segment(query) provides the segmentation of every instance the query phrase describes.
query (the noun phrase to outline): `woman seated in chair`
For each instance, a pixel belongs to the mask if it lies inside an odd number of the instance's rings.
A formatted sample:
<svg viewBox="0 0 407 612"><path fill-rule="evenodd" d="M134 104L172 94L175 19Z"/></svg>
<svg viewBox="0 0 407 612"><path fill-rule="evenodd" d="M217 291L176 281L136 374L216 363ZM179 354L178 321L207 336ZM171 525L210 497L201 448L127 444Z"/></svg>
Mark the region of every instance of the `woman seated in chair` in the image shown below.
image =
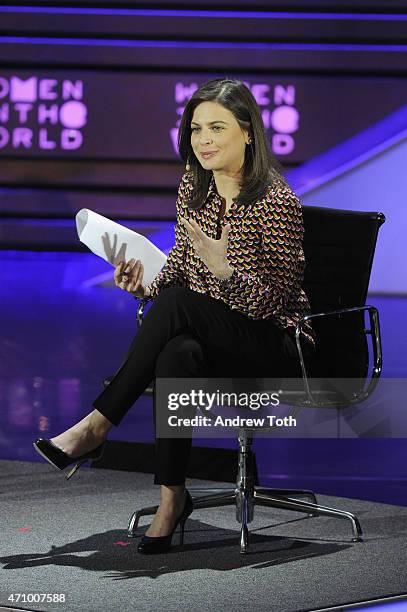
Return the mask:
<svg viewBox="0 0 407 612"><path fill-rule="evenodd" d="M137 298L151 298L152 304L131 344L125 362L93 404L93 411L66 431L49 440L39 439L34 442L35 449L52 464L60 469L76 462L73 473L84 460L100 457L110 427L119 425L128 411L154 378L223 377L256 377L301 376L294 337L296 323L310 311L308 300L302 288L304 264L302 211L300 201L282 176L281 167L270 151L259 107L249 89L240 80L214 79L204 84L192 95L183 112L178 137L179 152L186 165L186 171L181 178L176 205L175 243L162 270L150 285L143 285L143 261L120 262L114 273L116 286ZM143 553L162 552L170 547L172 534L179 523L183 529L186 519L192 511L192 500L184 485L191 444L191 437L156 438L155 484L162 485L159 509L137 549ZM305 357L312 354L316 339L311 324L303 326L302 341Z"/></svg>

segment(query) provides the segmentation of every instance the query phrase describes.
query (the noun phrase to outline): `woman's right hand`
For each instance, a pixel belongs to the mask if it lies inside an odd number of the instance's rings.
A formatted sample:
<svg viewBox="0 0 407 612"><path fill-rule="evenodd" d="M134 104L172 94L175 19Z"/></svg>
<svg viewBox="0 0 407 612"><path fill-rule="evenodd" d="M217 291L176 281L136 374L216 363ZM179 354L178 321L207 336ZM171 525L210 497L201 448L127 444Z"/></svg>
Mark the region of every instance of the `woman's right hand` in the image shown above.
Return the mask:
<svg viewBox="0 0 407 612"><path fill-rule="evenodd" d="M120 288L128 292L135 297L140 298L146 298L150 297L150 292L148 288L142 286L142 282L144 270L142 263L131 258L127 263L123 261L118 264L115 269L114 276L115 285Z"/></svg>

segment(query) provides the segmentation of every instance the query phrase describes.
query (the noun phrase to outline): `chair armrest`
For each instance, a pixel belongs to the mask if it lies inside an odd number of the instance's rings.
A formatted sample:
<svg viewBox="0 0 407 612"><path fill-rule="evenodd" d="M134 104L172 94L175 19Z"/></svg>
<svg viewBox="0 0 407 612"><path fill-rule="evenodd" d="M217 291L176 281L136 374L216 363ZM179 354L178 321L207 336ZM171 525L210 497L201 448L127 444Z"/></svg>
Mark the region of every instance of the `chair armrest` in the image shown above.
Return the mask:
<svg viewBox="0 0 407 612"><path fill-rule="evenodd" d="M299 356L304 383L307 395L312 404L318 405L318 401L313 397L311 392L301 345L301 332L305 322L315 319L320 318L341 315L346 315L350 313L366 311L369 311L370 329L364 329L365 334L369 334L372 336L373 356L373 368L367 389L362 394L354 398L354 403L362 401L368 397L377 385L382 369L382 351L379 318L378 310L372 306L363 306L361 307L354 307L314 314L304 316L298 323L295 330L295 337L297 349Z"/></svg>

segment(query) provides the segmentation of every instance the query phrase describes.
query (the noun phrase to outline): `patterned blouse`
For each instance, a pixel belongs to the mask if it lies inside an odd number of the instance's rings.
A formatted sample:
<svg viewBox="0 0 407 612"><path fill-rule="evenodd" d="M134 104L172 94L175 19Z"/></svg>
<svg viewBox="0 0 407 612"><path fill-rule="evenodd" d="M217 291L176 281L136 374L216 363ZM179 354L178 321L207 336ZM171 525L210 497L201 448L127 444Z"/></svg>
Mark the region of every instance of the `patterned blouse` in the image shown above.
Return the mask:
<svg viewBox="0 0 407 612"><path fill-rule="evenodd" d="M299 199L283 178L272 181L264 196L249 206L237 205L234 201L224 215L225 201L218 194L213 174L204 204L199 210L189 210L188 198L193 189L193 174L185 171L181 179L176 202L177 220L175 227L175 243L169 253L165 265L149 286L151 298L155 298L162 288L174 285L183 286L221 300L230 307L253 319L270 319L278 326L293 334L297 323L302 316L311 312L307 296L301 287L305 262L302 244L303 233L302 210ZM231 281L225 288L220 285L220 279L213 275L196 253L185 228L178 220L179 216L194 219L208 236L219 240L224 225L229 222L231 226L228 239L227 260L235 272ZM303 329L303 338L315 346L315 333L308 321Z"/></svg>

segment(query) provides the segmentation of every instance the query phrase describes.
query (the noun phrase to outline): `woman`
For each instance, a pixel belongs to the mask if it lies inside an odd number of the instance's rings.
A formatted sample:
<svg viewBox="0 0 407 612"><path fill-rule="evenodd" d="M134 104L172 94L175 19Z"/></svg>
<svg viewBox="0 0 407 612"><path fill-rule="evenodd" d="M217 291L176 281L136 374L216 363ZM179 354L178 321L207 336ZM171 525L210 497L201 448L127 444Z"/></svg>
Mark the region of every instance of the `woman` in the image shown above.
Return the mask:
<svg viewBox="0 0 407 612"><path fill-rule="evenodd" d="M181 120L178 142L180 154L187 166L178 190L175 243L162 270L150 285L143 286L143 263L131 261L118 264L114 276L116 285L137 298L153 298L153 303L131 345L127 358L108 386L93 403L94 410L71 428L50 440L37 440L33 445L47 460L60 469L75 462L99 456L109 429L120 422L154 377L257 377L300 376L293 336L296 323L309 311L309 303L301 286L305 261L302 249L303 226L300 202L281 174L279 165L269 150L259 107L249 89L238 80L214 79L199 87L187 104ZM173 531L180 523L182 536L185 520L192 511L192 499L185 487L185 476L191 444L191 438L156 438L156 467L154 483L162 485L160 506L138 549L142 553L162 552L170 547ZM305 357L312 354L316 336L308 323L303 332Z"/></svg>

